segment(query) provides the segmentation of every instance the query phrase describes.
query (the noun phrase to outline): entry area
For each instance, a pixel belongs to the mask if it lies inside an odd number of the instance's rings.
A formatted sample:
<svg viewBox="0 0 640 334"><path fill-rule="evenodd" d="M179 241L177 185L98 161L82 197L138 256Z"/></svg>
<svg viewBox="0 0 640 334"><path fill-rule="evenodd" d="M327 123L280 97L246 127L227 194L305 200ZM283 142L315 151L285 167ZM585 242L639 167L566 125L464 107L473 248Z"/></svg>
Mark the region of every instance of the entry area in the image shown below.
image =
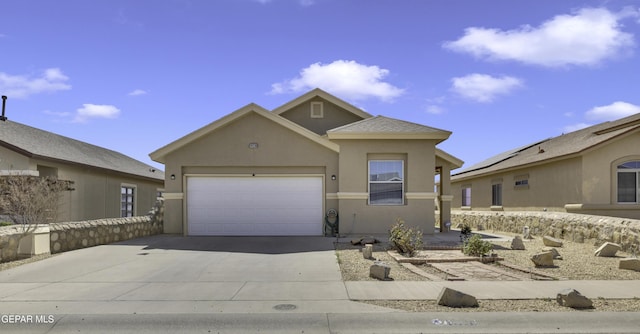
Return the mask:
<svg viewBox="0 0 640 334"><path fill-rule="evenodd" d="M186 206L188 234L194 236L285 236L302 235L317 236L322 235L323 201L323 178L319 176L252 176L187 176Z"/></svg>

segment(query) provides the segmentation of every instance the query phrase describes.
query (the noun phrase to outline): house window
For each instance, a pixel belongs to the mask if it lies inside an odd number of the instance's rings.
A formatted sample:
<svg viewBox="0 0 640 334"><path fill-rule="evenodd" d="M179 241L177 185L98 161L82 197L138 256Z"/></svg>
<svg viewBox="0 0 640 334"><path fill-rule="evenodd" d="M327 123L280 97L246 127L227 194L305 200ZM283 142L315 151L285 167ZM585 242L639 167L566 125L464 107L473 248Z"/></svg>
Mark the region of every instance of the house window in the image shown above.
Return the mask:
<svg viewBox="0 0 640 334"><path fill-rule="evenodd" d="M617 166L617 197L618 203L640 203L639 199L640 195L640 161L632 161L621 164Z"/></svg>
<svg viewBox="0 0 640 334"><path fill-rule="evenodd" d="M134 209L135 209L135 186L127 186L123 185L121 188L121 217L133 217L135 213Z"/></svg>
<svg viewBox="0 0 640 334"><path fill-rule="evenodd" d="M313 118L323 118L323 102L311 102L311 108L310 117Z"/></svg>
<svg viewBox="0 0 640 334"><path fill-rule="evenodd" d="M492 184L492 206L502 206L502 183Z"/></svg>
<svg viewBox="0 0 640 334"><path fill-rule="evenodd" d="M369 160L369 205L404 205L404 160Z"/></svg>
<svg viewBox="0 0 640 334"><path fill-rule="evenodd" d="M462 196L461 194L462 202L461 204L463 207L467 207L471 206L471 187L467 186L462 188Z"/></svg>
<svg viewBox="0 0 640 334"><path fill-rule="evenodd" d="M517 180L515 181L515 185L516 187L521 186L527 186L528 184L528 180L526 179L522 180Z"/></svg>

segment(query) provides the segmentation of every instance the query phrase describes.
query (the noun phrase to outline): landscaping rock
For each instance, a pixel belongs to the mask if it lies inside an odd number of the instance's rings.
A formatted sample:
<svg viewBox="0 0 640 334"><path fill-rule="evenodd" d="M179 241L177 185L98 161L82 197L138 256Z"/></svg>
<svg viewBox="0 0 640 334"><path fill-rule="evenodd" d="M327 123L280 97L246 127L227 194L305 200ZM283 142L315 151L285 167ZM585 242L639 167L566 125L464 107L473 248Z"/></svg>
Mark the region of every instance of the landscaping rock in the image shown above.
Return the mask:
<svg viewBox="0 0 640 334"><path fill-rule="evenodd" d="M549 251L532 255L531 259L534 263L536 267L549 267L554 266L553 257L553 253Z"/></svg>
<svg viewBox="0 0 640 334"><path fill-rule="evenodd" d="M546 247L542 249L542 252L552 252L553 254L553 259L556 259L561 260L564 258L560 255L559 251L555 248L551 247Z"/></svg>
<svg viewBox="0 0 640 334"><path fill-rule="evenodd" d="M624 269L631 270L640 271L640 259L636 258L625 258L620 260L619 265L619 269Z"/></svg>
<svg viewBox="0 0 640 334"><path fill-rule="evenodd" d="M514 250L525 250L525 247L522 238L519 236L515 236L512 241L511 244L511 249Z"/></svg>
<svg viewBox="0 0 640 334"><path fill-rule="evenodd" d="M595 256L600 257L615 257L616 253L621 249L621 245L609 242L606 242L600 246L595 252Z"/></svg>
<svg viewBox="0 0 640 334"><path fill-rule="evenodd" d="M370 268L370 277L375 278L379 280L391 280L389 276L391 270L390 266L380 261L376 261Z"/></svg>
<svg viewBox="0 0 640 334"><path fill-rule="evenodd" d="M355 238L351 240L351 244L354 245L355 245L362 244L360 245L373 244L379 242L375 237L371 236L362 236L364 237Z"/></svg>
<svg viewBox="0 0 640 334"><path fill-rule="evenodd" d="M441 291L437 299L437 304L450 307L479 307L477 299L473 296L463 293L459 291L444 287Z"/></svg>
<svg viewBox="0 0 640 334"><path fill-rule="evenodd" d="M579 309L588 308L592 308L593 304L591 300L584 296L574 289L565 289L558 293L556 299L559 305L567 307Z"/></svg>
<svg viewBox="0 0 640 334"><path fill-rule="evenodd" d="M554 238L549 236L545 236L543 239L543 242L545 246L556 247L562 247L563 245L563 244L562 240Z"/></svg>
<svg viewBox="0 0 640 334"><path fill-rule="evenodd" d="M362 251L364 259L372 259L373 257L373 245L371 244L366 244Z"/></svg>

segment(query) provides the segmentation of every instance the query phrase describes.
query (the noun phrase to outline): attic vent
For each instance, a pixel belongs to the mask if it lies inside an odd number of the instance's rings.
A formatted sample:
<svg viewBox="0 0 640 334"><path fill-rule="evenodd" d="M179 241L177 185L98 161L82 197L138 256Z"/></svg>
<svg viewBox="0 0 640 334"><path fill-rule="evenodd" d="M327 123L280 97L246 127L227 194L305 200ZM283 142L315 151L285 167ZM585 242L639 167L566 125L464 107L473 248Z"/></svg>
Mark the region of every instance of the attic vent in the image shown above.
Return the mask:
<svg viewBox="0 0 640 334"><path fill-rule="evenodd" d="M323 102L311 102L311 106L310 117L313 118L323 118Z"/></svg>

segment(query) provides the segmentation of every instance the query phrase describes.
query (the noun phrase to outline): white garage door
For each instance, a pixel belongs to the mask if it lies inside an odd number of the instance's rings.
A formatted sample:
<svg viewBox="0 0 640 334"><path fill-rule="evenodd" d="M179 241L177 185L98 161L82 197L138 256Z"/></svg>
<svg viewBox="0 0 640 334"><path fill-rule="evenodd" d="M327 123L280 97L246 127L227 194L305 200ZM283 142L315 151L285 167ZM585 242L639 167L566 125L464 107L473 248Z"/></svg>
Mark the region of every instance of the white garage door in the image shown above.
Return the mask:
<svg viewBox="0 0 640 334"><path fill-rule="evenodd" d="M321 235L323 218L322 199L322 177L196 177L187 177L187 219L188 235Z"/></svg>

